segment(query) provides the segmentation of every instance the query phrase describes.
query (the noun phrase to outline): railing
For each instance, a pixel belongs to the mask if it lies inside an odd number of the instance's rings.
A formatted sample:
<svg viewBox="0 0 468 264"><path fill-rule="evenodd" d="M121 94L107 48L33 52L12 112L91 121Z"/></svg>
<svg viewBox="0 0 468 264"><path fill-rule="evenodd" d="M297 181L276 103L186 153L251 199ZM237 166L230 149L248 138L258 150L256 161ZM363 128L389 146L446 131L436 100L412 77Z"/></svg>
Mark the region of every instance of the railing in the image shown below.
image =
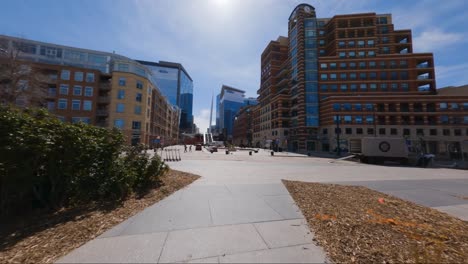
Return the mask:
<svg viewBox="0 0 468 264"><path fill-rule="evenodd" d="M97 103L102 103L106 104L110 103L110 97L106 96L99 96L97 101L99 102Z"/></svg>

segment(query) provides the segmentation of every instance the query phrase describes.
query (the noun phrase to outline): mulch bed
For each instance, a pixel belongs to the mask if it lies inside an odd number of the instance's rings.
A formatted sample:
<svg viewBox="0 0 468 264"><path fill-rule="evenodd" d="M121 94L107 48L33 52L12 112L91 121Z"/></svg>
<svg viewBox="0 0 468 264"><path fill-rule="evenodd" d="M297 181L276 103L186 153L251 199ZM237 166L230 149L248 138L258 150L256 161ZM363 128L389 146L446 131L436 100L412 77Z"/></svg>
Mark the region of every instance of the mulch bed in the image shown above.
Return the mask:
<svg viewBox="0 0 468 264"><path fill-rule="evenodd" d="M142 197L131 197L119 204L109 205L90 205L78 208L64 209L52 214L40 213L20 221L11 221L0 224L0 263L52 263L76 248L100 235L112 227L120 223L151 205L159 201L196 180L199 176L183 172L171 170L162 177L162 186L151 190Z"/></svg>
<svg viewBox="0 0 468 264"><path fill-rule="evenodd" d="M425 207L363 187L328 184L308 183L284 180L283 182L306 218L311 229L315 234L315 241L326 250L332 262L361 263L468 263L468 223L459 219L433 209Z"/></svg>

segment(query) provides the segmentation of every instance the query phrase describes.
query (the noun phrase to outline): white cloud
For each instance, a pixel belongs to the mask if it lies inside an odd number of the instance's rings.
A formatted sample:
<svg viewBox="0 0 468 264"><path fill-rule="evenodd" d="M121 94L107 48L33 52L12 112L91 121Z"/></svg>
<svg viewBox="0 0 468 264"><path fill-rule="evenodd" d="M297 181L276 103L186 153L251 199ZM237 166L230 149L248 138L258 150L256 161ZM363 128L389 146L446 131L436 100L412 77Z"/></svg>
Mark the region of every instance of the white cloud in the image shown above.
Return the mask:
<svg viewBox="0 0 468 264"><path fill-rule="evenodd" d="M194 116L194 122L200 130L200 133L202 133L206 132L209 125L210 111L209 109L202 109L195 115Z"/></svg>
<svg viewBox="0 0 468 264"><path fill-rule="evenodd" d="M437 28L433 28L423 32L419 35L413 38L414 48L415 52L422 51L432 51L446 47L455 44L464 38L463 34L447 32L442 31L442 30Z"/></svg>

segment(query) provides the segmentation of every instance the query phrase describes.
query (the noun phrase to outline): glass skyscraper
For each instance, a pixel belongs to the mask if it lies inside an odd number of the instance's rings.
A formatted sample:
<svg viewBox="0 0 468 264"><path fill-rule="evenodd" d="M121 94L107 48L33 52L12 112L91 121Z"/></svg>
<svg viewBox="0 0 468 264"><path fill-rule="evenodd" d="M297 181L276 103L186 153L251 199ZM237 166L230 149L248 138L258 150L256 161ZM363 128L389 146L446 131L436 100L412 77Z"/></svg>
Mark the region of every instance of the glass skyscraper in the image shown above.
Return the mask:
<svg viewBox="0 0 468 264"><path fill-rule="evenodd" d="M163 94L167 97L170 103L177 106L181 109L180 128L180 132L194 133L192 132L193 125L193 81L187 72L181 64L161 61L157 62L139 61L138 62L148 67L151 71L153 75L152 77L154 81Z"/></svg>

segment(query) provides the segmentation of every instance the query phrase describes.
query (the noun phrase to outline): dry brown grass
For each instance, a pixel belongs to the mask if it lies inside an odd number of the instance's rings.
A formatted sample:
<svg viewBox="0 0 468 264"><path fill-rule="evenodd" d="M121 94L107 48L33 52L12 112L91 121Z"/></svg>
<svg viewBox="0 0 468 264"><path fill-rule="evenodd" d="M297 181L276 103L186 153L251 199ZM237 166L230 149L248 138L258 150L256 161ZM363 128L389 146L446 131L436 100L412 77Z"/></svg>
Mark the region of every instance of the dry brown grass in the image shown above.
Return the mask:
<svg viewBox="0 0 468 264"><path fill-rule="evenodd" d="M91 205L70 209L64 209L52 214L38 214L28 219L23 219L0 225L0 263L51 263L78 247L103 233L107 230L139 212L149 206L159 201L196 180L199 176L178 171L170 170L162 179L162 186L152 190L142 197L131 197L120 204L104 205Z"/></svg>
<svg viewBox="0 0 468 264"><path fill-rule="evenodd" d="M379 263L468 263L468 223L459 219L433 209L421 206L363 187L299 182L293 181L283 181L292 196L306 218L311 229L315 234L315 239L327 252L333 262Z"/></svg>

